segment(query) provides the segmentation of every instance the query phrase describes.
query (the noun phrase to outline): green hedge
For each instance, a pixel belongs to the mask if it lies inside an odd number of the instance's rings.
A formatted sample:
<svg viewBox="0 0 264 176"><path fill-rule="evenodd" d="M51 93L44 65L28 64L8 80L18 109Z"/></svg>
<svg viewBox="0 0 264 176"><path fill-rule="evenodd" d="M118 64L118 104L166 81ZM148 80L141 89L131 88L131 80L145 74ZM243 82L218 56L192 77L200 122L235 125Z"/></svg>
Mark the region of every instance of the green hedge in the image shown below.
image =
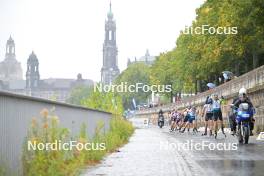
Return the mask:
<svg viewBox="0 0 264 176"><path fill-rule="evenodd" d="M27 138L23 147L23 154L22 158L23 168L23 175L30 176L36 175L41 176L66 176L80 175L81 169L90 164L98 163L107 153L115 151L119 147L128 142L130 136L133 134L134 130L131 123L119 117L112 117L110 124L110 129L106 133L102 130L104 126L103 122L98 123L96 128L94 137L91 139L88 138L88 134L86 132L86 126L84 123L81 127L79 135L75 137L71 136L69 129L61 127L59 124L59 118L55 115L50 115L49 110L43 110L41 113L41 118L39 119L34 118L29 129ZM74 139L81 143L105 143L105 150L80 150L75 149L67 151L61 150L48 151L34 150L28 150L27 142L29 141L39 143L50 143L61 140L61 141L66 142Z"/></svg>

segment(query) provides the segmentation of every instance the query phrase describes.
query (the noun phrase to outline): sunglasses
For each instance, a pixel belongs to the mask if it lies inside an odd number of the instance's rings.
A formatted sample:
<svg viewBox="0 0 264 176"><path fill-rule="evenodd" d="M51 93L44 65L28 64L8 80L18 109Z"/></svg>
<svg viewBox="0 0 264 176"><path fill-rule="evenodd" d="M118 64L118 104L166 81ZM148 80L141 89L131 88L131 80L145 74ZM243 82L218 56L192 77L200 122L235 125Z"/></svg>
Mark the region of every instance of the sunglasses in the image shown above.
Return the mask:
<svg viewBox="0 0 264 176"><path fill-rule="evenodd" d="M239 95L241 98L246 98L246 94L244 93Z"/></svg>

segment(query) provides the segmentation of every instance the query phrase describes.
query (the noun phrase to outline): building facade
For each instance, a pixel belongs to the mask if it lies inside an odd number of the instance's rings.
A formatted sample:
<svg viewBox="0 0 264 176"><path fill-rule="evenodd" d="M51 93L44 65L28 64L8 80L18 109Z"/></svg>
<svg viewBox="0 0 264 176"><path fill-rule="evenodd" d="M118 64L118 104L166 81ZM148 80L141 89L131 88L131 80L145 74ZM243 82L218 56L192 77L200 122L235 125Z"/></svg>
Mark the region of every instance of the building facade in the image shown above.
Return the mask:
<svg viewBox="0 0 264 176"><path fill-rule="evenodd" d="M0 80L7 81L17 80L21 80L23 79L22 72L22 68L20 63L16 60L15 47L15 43L11 36L10 37L7 41L6 46L6 50L5 59L1 62L0 63Z"/></svg>
<svg viewBox="0 0 264 176"><path fill-rule="evenodd" d="M39 61L36 54L32 52L27 60L26 80L23 80L21 64L16 60L15 53L15 45L14 40L10 37L7 42L6 49L6 56L4 61L0 63L0 90L18 93L35 97L43 98L51 100L55 100L61 102L65 102L70 96L71 91L76 87L81 86L91 86L94 84L92 80L88 79L83 79L80 73L77 75L77 79L53 78L44 79L40 79L39 66Z"/></svg>
<svg viewBox="0 0 264 176"><path fill-rule="evenodd" d="M148 49L147 48L145 55L140 57L139 59L135 58L134 60L130 60L130 58L128 58L127 63L127 67L132 64L135 63L143 63L147 65L151 65L155 62L156 58L155 56L151 56Z"/></svg>
<svg viewBox="0 0 264 176"><path fill-rule="evenodd" d="M103 66L101 70L101 82L108 85L111 84L120 73L120 71L118 67L118 61L117 54L118 56L118 51L116 43L116 23L113 17L112 9L111 6L111 2L110 5L110 9L107 15L107 19L105 22L105 38L103 46Z"/></svg>
<svg viewBox="0 0 264 176"><path fill-rule="evenodd" d="M32 52L27 61L27 65L26 78L26 89L33 90L38 89L39 87L40 78L39 69L39 63L37 57L33 51Z"/></svg>

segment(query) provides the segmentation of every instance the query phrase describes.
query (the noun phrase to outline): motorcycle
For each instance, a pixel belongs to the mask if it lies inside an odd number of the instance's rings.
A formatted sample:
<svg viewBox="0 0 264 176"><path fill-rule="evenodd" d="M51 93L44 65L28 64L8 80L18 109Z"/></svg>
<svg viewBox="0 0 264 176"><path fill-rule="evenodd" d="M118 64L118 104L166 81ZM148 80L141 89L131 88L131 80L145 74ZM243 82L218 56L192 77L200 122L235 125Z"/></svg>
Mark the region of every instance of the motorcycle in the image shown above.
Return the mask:
<svg viewBox="0 0 264 176"><path fill-rule="evenodd" d="M158 121L158 125L161 129L164 125L164 117L163 116L159 116Z"/></svg>
<svg viewBox="0 0 264 176"><path fill-rule="evenodd" d="M241 144L246 143L244 144L248 144L250 133L250 123L251 117L252 117L254 113L252 109L249 108L249 104L247 103L242 103L238 108L236 111L236 120L238 129L237 130L237 134L238 142Z"/></svg>

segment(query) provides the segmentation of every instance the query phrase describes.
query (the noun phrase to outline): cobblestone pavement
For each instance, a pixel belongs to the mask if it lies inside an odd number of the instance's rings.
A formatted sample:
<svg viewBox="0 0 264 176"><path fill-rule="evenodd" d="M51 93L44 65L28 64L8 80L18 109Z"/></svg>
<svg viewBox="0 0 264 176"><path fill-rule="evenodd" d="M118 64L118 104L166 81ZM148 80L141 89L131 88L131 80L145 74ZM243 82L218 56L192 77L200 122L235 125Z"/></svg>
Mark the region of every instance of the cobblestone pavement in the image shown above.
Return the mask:
<svg viewBox="0 0 264 176"><path fill-rule="evenodd" d="M263 175L264 167L264 142L257 142L253 138L248 146L238 146L238 150L231 150L227 151L217 150L210 150L206 148L203 150L197 150L193 149L189 150L181 150L175 147L176 144L185 144L188 142L196 144L205 141L216 144L219 143L231 144L235 142L235 138L229 135L226 139L221 134L217 140L211 137L202 137L199 133L195 135L189 133L181 134L177 132L169 133L167 128L159 129L156 127L137 129L132 137L131 136L130 142L120 149L120 152L113 153L106 157L101 163L94 167L88 168L83 174L83 176L166 176L171 176L208 175Z"/></svg>

